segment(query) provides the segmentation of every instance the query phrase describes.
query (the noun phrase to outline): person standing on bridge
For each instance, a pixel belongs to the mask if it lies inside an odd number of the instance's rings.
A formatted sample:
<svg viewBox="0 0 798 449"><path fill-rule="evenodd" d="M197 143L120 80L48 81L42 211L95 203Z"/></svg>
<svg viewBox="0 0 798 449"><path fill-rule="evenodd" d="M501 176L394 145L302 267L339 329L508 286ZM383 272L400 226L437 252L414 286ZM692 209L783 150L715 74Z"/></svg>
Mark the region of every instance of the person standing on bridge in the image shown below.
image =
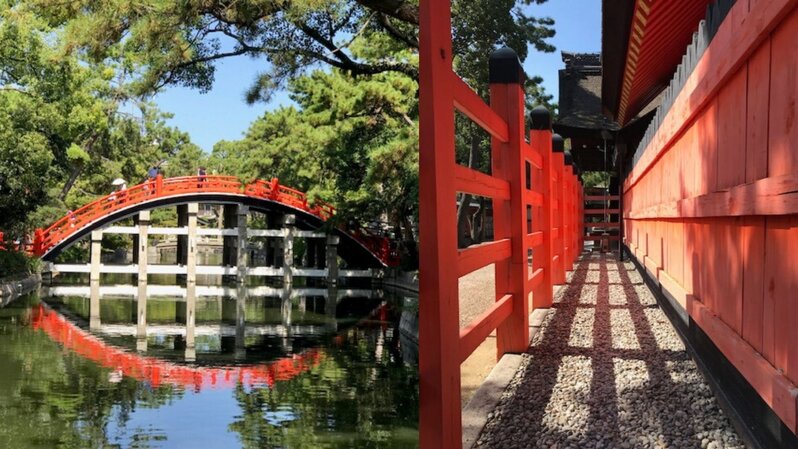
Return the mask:
<svg viewBox="0 0 798 449"><path fill-rule="evenodd" d="M156 179L159 174L159 169L158 165L152 165L149 169L147 173L148 181L146 185L145 184L145 189L153 195L156 193L155 189L155 185Z"/></svg>
<svg viewBox="0 0 798 449"><path fill-rule="evenodd" d="M198 184L198 188L202 188L203 185L206 181L206 170L204 166L200 166L197 171L197 175L199 183Z"/></svg>

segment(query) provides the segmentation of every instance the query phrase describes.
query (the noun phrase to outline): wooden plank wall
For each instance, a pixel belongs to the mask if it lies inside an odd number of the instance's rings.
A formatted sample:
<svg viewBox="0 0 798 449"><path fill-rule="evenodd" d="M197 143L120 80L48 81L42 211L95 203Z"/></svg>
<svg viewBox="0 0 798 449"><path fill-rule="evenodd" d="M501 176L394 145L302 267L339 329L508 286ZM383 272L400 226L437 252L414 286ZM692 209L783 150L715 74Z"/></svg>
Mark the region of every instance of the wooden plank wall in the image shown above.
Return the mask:
<svg viewBox="0 0 798 449"><path fill-rule="evenodd" d="M798 434L798 241L798 11L796 1L784 0L739 0L721 27L643 156L624 184L625 241L636 258L670 291L789 428Z"/></svg>

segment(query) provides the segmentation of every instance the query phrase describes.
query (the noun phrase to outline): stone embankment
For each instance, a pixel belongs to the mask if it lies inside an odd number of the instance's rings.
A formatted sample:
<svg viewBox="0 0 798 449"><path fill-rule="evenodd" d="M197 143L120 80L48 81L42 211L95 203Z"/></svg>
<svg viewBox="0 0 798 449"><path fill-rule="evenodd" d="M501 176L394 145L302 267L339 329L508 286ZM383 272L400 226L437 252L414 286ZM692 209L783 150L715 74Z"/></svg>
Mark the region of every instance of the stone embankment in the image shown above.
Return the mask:
<svg viewBox="0 0 798 449"><path fill-rule="evenodd" d="M38 288L41 282L41 275L37 273L18 279L0 279L0 306L1 308L20 296L28 293Z"/></svg>

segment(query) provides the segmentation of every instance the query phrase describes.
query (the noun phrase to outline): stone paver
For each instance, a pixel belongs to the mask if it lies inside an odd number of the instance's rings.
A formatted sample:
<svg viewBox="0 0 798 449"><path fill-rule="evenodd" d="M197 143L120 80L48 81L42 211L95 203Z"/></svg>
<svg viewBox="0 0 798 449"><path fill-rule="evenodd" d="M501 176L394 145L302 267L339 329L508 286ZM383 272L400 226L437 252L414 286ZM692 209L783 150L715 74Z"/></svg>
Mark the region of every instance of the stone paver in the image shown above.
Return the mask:
<svg viewBox="0 0 798 449"><path fill-rule="evenodd" d="M682 342L631 263L618 263L613 255L596 255L583 256L566 289L561 291L540 332L533 341L515 377L503 395L501 403L491 415L475 447L488 448L713 448L744 448L743 444L730 423L719 408L710 388L687 353Z"/></svg>

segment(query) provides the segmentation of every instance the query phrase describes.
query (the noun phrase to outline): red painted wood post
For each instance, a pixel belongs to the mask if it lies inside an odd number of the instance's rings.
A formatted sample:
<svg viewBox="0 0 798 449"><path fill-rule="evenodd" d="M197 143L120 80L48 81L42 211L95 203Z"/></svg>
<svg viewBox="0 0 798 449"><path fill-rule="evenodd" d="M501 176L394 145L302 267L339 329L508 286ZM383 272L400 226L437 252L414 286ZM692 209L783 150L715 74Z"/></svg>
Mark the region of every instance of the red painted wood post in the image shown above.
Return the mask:
<svg viewBox="0 0 798 449"><path fill-rule="evenodd" d="M565 190L567 199L566 216L567 229L566 252L565 266L567 271L573 271L574 256L575 252L574 229L574 208L576 191L574 186L575 180L572 154L568 151L564 152L566 186Z"/></svg>
<svg viewBox="0 0 798 449"><path fill-rule="evenodd" d="M44 234L42 228L38 228L34 231L33 250L33 254L36 256L41 256L43 253L43 246Z"/></svg>
<svg viewBox="0 0 798 449"><path fill-rule="evenodd" d="M535 249L533 257L533 272L542 269L542 280L533 291L533 308L550 308L553 302L552 259L554 251L552 235L552 195L553 185L551 116L546 107L538 106L531 111L532 130L530 132L530 146L541 155L542 167L538 176L533 176L532 184L534 190L542 195L542 206L538 208L533 216L533 230L542 233L543 243Z"/></svg>
<svg viewBox="0 0 798 449"><path fill-rule="evenodd" d="M449 0L420 1L420 112L419 181L419 258L420 262L419 309L419 374L420 378L419 443L421 449L456 448L461 447L459 328L458 275L453 266L457 260L455 187L455 180L452 167L455 160L454 141L454 118L452 82L451 4Z"/></svg>
<svg viewBox="0 0 798 449"><path fill-rule="evenodd" d="M509 142L504 143L492 138L492 176L507 180L510 186L510 201L494 201L494 239L511 238L511 257L508 262L496 263L495 280L497 300L508 294L512 295L513 307L512 313L497 329L497 358L508 352L525 352L529 344L529 313L527 281L528 273L526 227L525 191L526 187L525 160L522 153L525 134L525 118L524 114L525 94L523 88L525 76L516 52L508 48L503 48L491 54L489 72L491 108L508 123Z"/></svg>
<svg viewBox="0 0 798 449"><path fill-rule="evenodd" d="M557 228L557 236L554 243L554 255L553 253L554 264L552 272L554 285L561 285L565 283L565 254L564 256L565 240L565 199L563 193L563 186L565 182L564 157L564 142L561 136L554 134L552 137L552 164L556 179L552 194L552 202L556 201L557 207L552 222L552 226Z"/></svg>
<svg viewBox="0 0 798 449"><path fill-rule="evenodd" d="M579 214L579 205L581 201L581 184L579 178L579 168L574 164L574 195L575 200L574 207L574 241L575 243L574 260L575 265L583 250L581 243L582 226Z"/></svg>
<svg viewBox="0 0 798 449"><path fill-rule="evenodd" d="M159 174L158 174L155 179L155 196L159 196L162 194L163 190L163 175Z"/></svg>
<svg viewBox="0 0 798 449"><path fill-rule="evenodd" d="M580 254L584 249L585 232L584 223L584 207L585 203L584 192L584 186L580 176L579 199L578 219L579 221L579 242Z"/></svg>

